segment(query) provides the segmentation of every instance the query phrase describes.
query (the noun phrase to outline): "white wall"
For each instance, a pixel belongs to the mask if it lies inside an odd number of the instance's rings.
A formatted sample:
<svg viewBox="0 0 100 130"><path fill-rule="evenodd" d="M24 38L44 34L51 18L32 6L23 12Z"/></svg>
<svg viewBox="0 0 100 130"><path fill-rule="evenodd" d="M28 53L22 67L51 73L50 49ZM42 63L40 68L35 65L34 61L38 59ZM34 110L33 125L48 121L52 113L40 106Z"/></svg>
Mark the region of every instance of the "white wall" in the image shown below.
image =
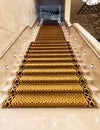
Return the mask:
<svg viewBox="0 0 100 130"><path fill-rule="evenodd" d="M36 18L36 1L38 0L0 0L0 55L4 50L19 32L21 32L27 25L30 26L35 22Z"/></svg>

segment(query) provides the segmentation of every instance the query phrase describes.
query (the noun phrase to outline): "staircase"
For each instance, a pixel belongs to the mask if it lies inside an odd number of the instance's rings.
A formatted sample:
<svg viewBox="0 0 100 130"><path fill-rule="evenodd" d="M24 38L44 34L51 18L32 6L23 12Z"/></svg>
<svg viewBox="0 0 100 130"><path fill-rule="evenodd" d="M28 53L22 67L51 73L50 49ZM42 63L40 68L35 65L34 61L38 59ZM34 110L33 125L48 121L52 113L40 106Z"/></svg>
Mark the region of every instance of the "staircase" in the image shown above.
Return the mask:
<svg viewBox="0 0 100 130"><path fill-rule="evenodd" d="M12 108L19 107L95 107L97 106L95 100L92 98L90 89L87 86L87 82L85 78L84 77L83 73L80 69L80 67L75 56L71 47L70 42L66 41L63 34L61 27L56 23L55 24L51 23L53 24L43 24L43 25L40 30L36 40L35 43L31 42L23 61L22 60L22 65L20 65L19 70L16 75L16 79L14 79L13 84L11 89L9 90L7 100L6 98L2 105L5 109L5 107L14 107Z"/></svg>

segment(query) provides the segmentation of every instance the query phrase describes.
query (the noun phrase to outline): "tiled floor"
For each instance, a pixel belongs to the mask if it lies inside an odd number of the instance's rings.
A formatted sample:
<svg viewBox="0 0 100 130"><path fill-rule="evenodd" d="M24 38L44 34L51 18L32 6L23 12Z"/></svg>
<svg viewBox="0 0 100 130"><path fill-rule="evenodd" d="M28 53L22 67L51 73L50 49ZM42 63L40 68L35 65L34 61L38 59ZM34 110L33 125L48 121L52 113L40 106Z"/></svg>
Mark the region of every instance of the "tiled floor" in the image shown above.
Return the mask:
<svg viewBox="0 0 100 130"><path fill-rule="evenodd" d="M42 108L36 109L38 108L34 108L30 109L0 109L0 130L100 130L100 109L82 109L76 108L78 109L70 108Z"/></svg>

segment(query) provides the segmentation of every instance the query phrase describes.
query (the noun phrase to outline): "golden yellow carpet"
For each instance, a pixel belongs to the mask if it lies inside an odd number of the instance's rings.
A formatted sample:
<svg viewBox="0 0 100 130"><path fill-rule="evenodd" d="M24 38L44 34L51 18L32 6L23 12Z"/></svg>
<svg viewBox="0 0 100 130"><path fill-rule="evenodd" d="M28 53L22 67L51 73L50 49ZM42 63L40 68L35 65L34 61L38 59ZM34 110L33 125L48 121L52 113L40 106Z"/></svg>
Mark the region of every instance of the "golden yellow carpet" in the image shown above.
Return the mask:
<svg viewBox="0 0 100 130"><path fill-rule="evenodd" d="M96 107L96 103L92 97L91 92L87 86L87 83L85 78L84 80L84 76L79 66L69 42L65 40L61 27L58 25L43 25L40 30L35 43L31 42L29 47L23 60L21 65L19 66L19 70L16 74L16 79L14 79L12 87L9 91L8 94L9 92L7 99L2 103L3 107Z"/></svg>

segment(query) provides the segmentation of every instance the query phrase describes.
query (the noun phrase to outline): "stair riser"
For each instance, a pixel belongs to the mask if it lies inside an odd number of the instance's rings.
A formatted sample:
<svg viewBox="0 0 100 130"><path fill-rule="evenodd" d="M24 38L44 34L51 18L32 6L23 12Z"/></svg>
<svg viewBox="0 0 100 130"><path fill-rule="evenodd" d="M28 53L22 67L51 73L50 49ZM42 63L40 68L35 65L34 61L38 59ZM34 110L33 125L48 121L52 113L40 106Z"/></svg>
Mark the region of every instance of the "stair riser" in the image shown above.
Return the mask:
<svg viewBox="0 0 100 130"><path fill-rule="evenodd" d="M74 53L71 53L67 54L69 53L65 54L40 54L42 55L36 54L29 54L29 53L24 56L36 56L37 58L37 56L41 57L44 56L42 57L46 56L50 57L48 56L53 57L53 56L60 57L61 56L62 58L62 56L66 57L69 56L67 57L71 56L75 56Z"/></svg>
<svg viewBox="0 0 100 130"><path fill-rule="evenodd" d="M47 45L47 46L51 45L49 46L54 45L61 45L59 46L64 45L69 45L69 42L63 41L64 42L56 41L43 41L45 42L40 41L39 43L39 41L34 43L32 41L31 45Z"/></svg>
<svg viewBox="0 0 100 130"><path fill-rule="evenodd" d="M51 68L55 69L53 68L57 69L55 68L61 69L63 68L66 69L70 68L68 69L75 68L74 64L73 66L68 65L70 66L47 66L49 65L45 66L38 66L32 65L34 66L28 66L26 67L25 65L25 69L47 69L45 68L53 69Z"/></svg>
<svg viewBox="0 0 100 130"><path fill-rule="evenodd" d="M41 36L37 39L59 39L64 40L64 37L60 37L56 36L55 37L51 36L52 37L48 36L43 37Z"/></svg>
<svg viewBox="0 0 100 130"><path fill-rule="evenodd" d="M46 38L48 37L41 38L43 37L39 37L38 40L64 40L64 38L59 38L55 37L55 38L50 37Z"/></svg>
<svg viewBox="0 0 100 130"><path fill-rule="evenodd" d="M42 61L38 60L26 60L25 63L67 63L65 62L70 63L74 61L72 60L54 60L56 61L52 60L40 60Z"/></svg>
<svg viewBox="0 0 100 130"><path fill-rule="evenodd" d="M36 42L40 44L41 43L46 43L50 44L55 43L66 43L66 41L62 40L39 40Z"/></svg>
<svg viewBox="0 0 100 130"><path fill-rule="evenodd" d="M40 43L42 44L33 44L29 46L32 47L40 47L38 48L45 47L69 47L71 45L65 44L51 44L51 45Z"/></svg>
<svg viewBox="0 0 100 130"><path fill-rule="evenodd" d="M38 93L36 94L41 93L45 93L43 92L48 93L67 93L65 94L70 93L83 93L83 91L76 91L78 90L74 91L70 91L60 90L38 90L40 91L36 90L31 91L33 90L31 90L27 91L29 90L25 91L21 90L23 91L20 91L16 92L18 91L14 92L17 94L21 93L19 94L23 93L21 94L26 93Z"/></svg>
<svg viewBox="0 0 100 130"><path fill-rule="evenodd" d="M74 72L61 72L55 73L57 72L50 72L52 73L48 72L49 73L45 72L35 72L33 73L22 73L22 75L27 76L39 76L37 75L43 76L47 75L47 76L51 75L58 76L68 76L73 75L73 76L77 74Z"/></svg>
<svg viewBox="0 0 100 130"><path fill-rule="evenodd" d="M27 54L63 54L68 53L66 54L71 54L71 51L37 51L33 50L35 51L28 51Z"/></svg>
<svg viewBox="0 0 100 130"><path fill-rule="evenodd" d="M35 55L31 56L28 55L25 57L30 58L59 58L57 57L62 58L68 58L73 56L69 55L63 56L59 55L53 56L54 55L50 56L47 55L43 56L33 56Z"/></svg>
<svg viewBox="0 0 100 130"><path fill-rule="evenodd" d="M29 47L30 52L32 50L70 50L71 48L72 47L67 47L59 48L61 47L57 48L56 47L52 48L48 47L49 48L45 48L33 47Z"/></svg>
<svg viewBox="0 0 100 130"><path fill-rule="evenodd" d="M61 83L66 84L67 83L68 85L68 83L70 84L73 83L71 84L75 83L79 83L79 81L70 80L70 81L61 80L57 81L59 80L52 81L54 80L37 80L29 81L31 80L27 81L29 80L25 81L26 80L22 81L21 79L20 83L21 85L25 85L26 83L26 85L33 84L33 85L38 84L42 84L40 85L47 84L63 84Z"/></svg>

